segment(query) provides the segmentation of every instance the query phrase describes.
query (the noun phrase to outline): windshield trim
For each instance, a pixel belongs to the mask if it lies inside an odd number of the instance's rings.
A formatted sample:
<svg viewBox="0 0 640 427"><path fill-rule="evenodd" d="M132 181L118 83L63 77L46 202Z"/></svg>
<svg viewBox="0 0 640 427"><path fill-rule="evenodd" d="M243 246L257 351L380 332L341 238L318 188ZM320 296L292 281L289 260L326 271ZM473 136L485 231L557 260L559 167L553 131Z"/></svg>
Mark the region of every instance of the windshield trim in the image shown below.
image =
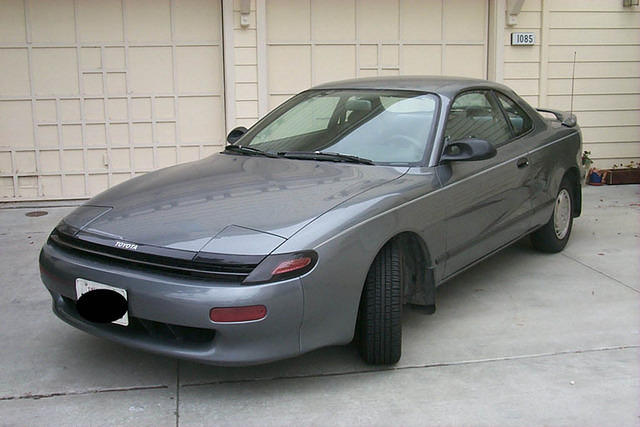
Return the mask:
<svg viewBox="0 0 640 427"><path fill-rule="evenodd" d="M255 135L278 118L285 111L289 110L291 105L299 103L301 98L307 98L316 93L330 93L347 91L364 92L399 93L421 95L432 95L435 101L434 115L429 132L429 137L425 145L425 149L421 160L413 162L386 162L374 161L373 166L412 167L420 167L428 164L435 139L436 129L440 119L442 102L440 94L430 91L403 89L354 88L343 88L319 89L312 88L301 92L295 95L278 106L249 128L246 133L233 145L243 145L243 140L251 139Z"/></svg>

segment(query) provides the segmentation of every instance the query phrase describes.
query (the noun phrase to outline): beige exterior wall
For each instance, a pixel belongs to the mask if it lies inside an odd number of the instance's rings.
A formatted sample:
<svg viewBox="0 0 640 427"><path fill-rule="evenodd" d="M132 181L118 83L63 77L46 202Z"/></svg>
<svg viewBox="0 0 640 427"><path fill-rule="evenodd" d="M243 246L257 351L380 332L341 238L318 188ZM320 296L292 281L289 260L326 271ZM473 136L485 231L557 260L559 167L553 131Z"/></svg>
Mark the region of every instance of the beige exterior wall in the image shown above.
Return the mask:
<svg viewBox="0 0 640 427"><path fill-rule="evenodd" d="M541 41L541 7L542 0L525 0L521 11L517 16L518 24L512 27L506 26L503 34L504 40L502 44L503 49L503 83L515 90L521 96L533 106L539 106L539 88ZM536 46L510 46L511 32L533 32L536 37Z"/></svg>
<svg viewBox="0 0 640 427"><path fill-rule="evenodd" d="M204 157L223 144L224 116L222 85L221 13L219 2L204 0L111 0L99 1L77 0L5 0L0 5L0 193L0 200L19 200L87 197L134 176L159 168Z"/></svg>
<svg viewBox="0 0 640 427"><path fill-rule="evenodd" d="M311 86L329 81L349 78L406 74L442 74L486 78L487 67L488 1L471 0L266 0L266 44L269 108L273 108L294 94Z"/></svg>
<svg viewBox="0 0 640 427"><path fill-rule="evenodd" d="M235 126L244 126L249 127L259 119L258 104L258 71L256 9L255 0L250 1L249 25L246 29L240 26L240 2L236 0L233 3L233 24L234 58L233 71L235 79Z"/></svg>
<svg viewBox="0 0 640 427"><path fill-rule="evenodd" d="M569 110L573 53L576 52L574 110L583 129L586 150L591 150L599 167L640 159L640 8L624 8L621 0L525 0L516 27L505 26L505 0L251 0L248 27L240 26L241 0L1 0L0 11L0 201L87 197L133 176L166 166L203 157L221 148L225 132L237 125L247 126L296 92L326 81L354 77L405 74L447 74L503 80L533 105ZM510 47L512 31L530 31L536 33L536 46Z"/></svg>
<svg viewBox="0 0 640 427"><path fill-rule="evenodd" d="M533 105L565 110L571 109L571 84L574 51L576 55L573 108L581 126L585 144L584 149L591 151L598 167L607 167L640 159L640 8L623 7L622 1L605 0L576 1L572 0L526 0L518 17L518 24L513 27L506 26L504 33L504 81ZM527 47L510 46L510 34L515 31L535 32L537 39L537 46Z"/></svg>

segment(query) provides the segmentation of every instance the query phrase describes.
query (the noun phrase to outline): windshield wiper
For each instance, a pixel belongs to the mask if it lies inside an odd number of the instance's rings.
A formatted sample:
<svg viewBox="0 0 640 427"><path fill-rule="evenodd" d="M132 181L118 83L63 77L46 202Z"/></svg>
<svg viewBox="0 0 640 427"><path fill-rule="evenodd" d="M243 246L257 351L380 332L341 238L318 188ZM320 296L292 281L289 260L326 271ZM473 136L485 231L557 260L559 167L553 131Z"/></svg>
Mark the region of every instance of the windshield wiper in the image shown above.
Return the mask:
<svg viewBox="0 0 640 427"><path fill-rule="evenodd" d="M325 161L344 162L363 164L374 165L373 161L369 159L356 156L333 152L311 151L284 151L276 153L279 156L292 159L313 160Z"/></svg>
<svg viewBox="0 0 640 427"><path fill-rule="evenodd" d="M248 155L259 155L272 158L277 158L278 155L247 146L233 145L225 145L225 151L228 151Z"/></svg>

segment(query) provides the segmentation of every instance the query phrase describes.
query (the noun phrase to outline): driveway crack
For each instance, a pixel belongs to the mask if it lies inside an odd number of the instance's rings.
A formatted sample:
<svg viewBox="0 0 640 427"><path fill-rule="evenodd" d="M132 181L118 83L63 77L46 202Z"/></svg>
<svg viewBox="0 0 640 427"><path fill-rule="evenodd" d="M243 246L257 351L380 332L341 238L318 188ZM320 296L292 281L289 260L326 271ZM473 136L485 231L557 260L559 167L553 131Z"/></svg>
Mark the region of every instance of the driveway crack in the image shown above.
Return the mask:
<svg viewBox="0 0 640 427"><path fill-rule="evenodd" d="M74 396L104 393L134 391L146 390L167 389L169 385L151 385L149 386L140 386L124 387L104 388L83 390L79 391L57 392L38 394L29 393L15 396L6 396L0 397L0 401L20 400L27 399L35 400L54 397Z"/></svg>

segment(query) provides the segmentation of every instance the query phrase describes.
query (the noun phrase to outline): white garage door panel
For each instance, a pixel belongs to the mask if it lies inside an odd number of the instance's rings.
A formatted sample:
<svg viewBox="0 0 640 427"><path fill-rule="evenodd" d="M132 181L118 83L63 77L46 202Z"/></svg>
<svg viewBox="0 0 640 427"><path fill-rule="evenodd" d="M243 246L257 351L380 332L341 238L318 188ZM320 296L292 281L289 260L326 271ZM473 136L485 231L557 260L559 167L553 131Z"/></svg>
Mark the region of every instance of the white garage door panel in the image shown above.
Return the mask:
<svg viewBox="0 0 640 427"><path fill-rule="evenodd" d="M266 7L269 108L272 108L301 90L327 81L358 77L406 74L443 74L486 78L487 55L488 1L474 0L267 0Z"/></svg>
<svg viewBox="0 0 640 427"><path fill-rule="evenodd" d="M224 137L224 118L222 86L221 10L219 0L12 0L3 2L0 18L0 69L4 70L0 85L0 200L60 199L90 196L140 173L206 156L222 145Z"/></svg>

